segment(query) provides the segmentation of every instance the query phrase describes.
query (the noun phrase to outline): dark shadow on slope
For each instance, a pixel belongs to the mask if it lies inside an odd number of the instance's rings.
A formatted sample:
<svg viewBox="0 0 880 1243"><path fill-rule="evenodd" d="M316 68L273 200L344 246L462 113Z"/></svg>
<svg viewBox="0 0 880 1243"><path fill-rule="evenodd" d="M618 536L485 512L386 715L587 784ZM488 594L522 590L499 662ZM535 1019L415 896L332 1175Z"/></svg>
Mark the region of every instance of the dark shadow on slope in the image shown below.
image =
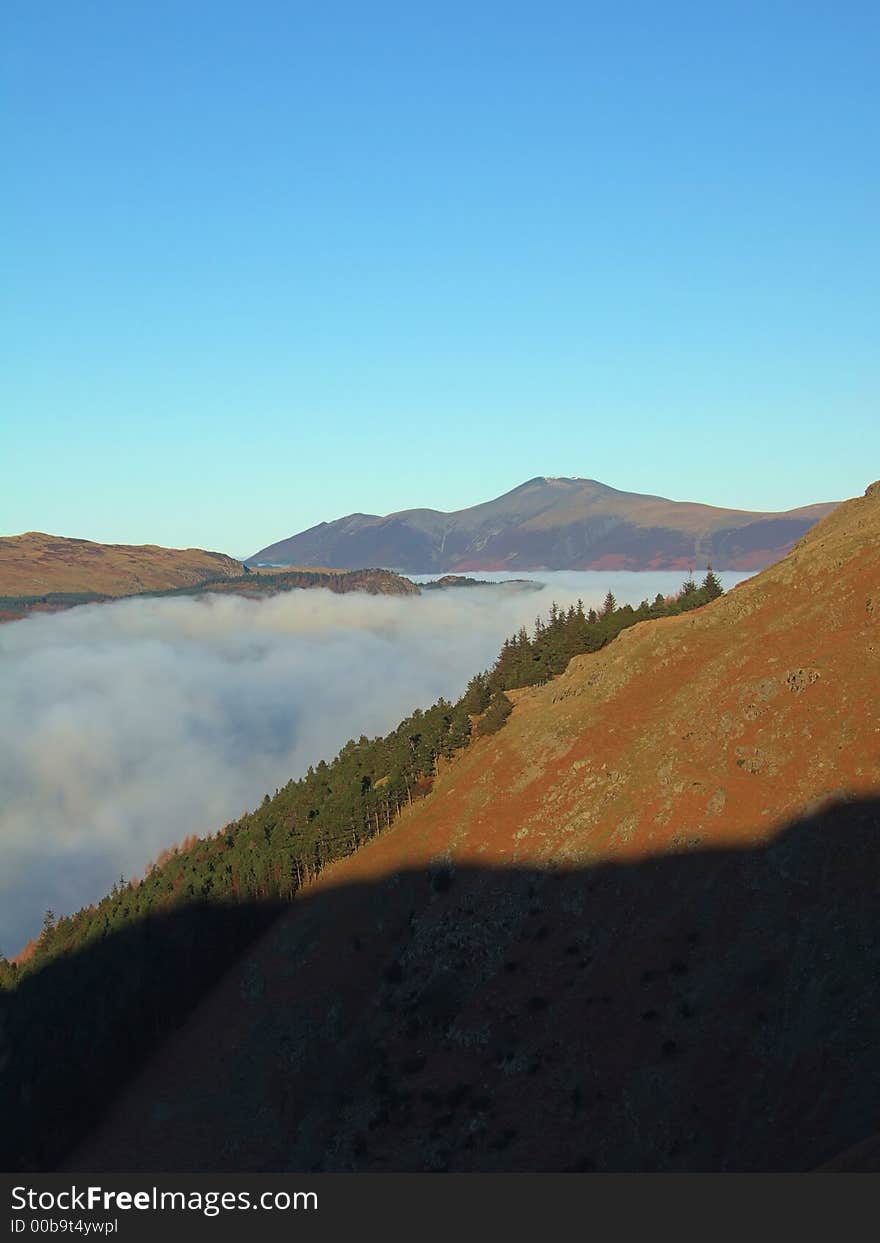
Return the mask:
<svg viewBox="0 0 880 1243"><path fill-rule="evenodd" d="M243 951L269 926L282 908L277 902L260 906L193 905L129 925L77 953L51 960L47 965L26 975L14 992L0 991L0 1170L50 1170L102 1114L109 1102L163 1040L176 1028Z"/></svg>
<svg viewBox="0 0 880 1243"><path fill-rule="evenodd" d="M151 938L215 945L216 952L169 976L179 994L187 978L202 993L216 976L236 921L262 920L263 912L193 910L148 934L136 929L36 975L7 1000L7 1060L3 1071L4 1165L58 1166L66 1149L82 1140L69 1165L91 1170L796 1170L813 1168L876 1130L880 1104L877 1050L880 1045L880 800L853 800L826 808L789 826L767 846L743 850L691 850L650 860L557 871L437 867L304 896L209 997L211 1046L191 1024L171 1046L186 1092L171 1099L154 1062L96 1134L86 1139L87 1124L103 1112L132 1066L128 1040L142 1055L163 1031L150 1029L155 998L137 1002L107 1054L105 1017L110 987L150 971Z"/></svg>

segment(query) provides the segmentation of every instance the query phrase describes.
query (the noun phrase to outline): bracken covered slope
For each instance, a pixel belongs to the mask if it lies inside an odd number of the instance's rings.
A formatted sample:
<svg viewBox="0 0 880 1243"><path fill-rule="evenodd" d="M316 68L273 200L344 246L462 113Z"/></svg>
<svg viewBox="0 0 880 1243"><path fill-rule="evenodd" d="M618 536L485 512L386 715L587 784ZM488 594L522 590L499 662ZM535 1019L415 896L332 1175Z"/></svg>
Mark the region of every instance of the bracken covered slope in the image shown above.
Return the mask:
<svg viewBox="0 0 880 1243"><path fill-rule="evenodd" d="M880 1109L876 1054L880 1032L880 484L813 529L783 561L696 613L638 625L596 655L576 658L560 679L521 693L503 731L477 742L440 772L430 795L354 856L328 868L193 1013L70 1160L79 1169L674 1170L814 1168L876 1132Z"/></svg>
<svg viewBox="0 0 880 1243"><path fill-rule="evenodd" d="M0 596L34 596L49 593L76 593L85 592L114 596L200 584L208 580L240 576L242 572L241 563L223 554L196 549L177 550L151 545L138 546L112 545L33 532L16 536L0 537Z"/></svg>
<svg viewBox="0 0 880 1243"><path fill-rule="evenodd" d="M332 564L354 568L381 564L412 573L445 571L566 569L627 570L676 569L712 562L716 569L755 570L778 560L815 523L833 510L834 504L817 504L781 513L749 512L620 491L592 479L538 477L486 503L449 513L419 508L381 516L356 513L312 528L263 549L248 560L252 563Z"/></svg>

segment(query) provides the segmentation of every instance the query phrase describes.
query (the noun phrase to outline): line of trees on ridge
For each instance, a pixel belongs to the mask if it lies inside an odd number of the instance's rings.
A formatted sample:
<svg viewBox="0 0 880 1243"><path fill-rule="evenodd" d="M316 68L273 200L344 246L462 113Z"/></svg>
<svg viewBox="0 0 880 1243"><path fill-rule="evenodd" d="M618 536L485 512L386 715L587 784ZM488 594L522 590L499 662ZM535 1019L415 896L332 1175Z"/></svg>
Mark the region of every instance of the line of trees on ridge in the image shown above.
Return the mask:
<svg viewBox="0 0 880 1243"><path fill-rule="evenodd" d="M624 629L639 622L692 610L722 595L722 585L710 566L700 586L689 575L677 596L620 608L610 590L600 610L585 609L581 601L565 610L552 603L547 620L537 617L532 634L524 628L505 642L492 668L473 677L457 703L442 698L425 710L416 709L385 737L350 739L330 764L322 760L298 780L291 780L272 797L266 795L261 806L215 833L166 852L141 881L121 879L101 901L60 919L47 910L41 935L17 965L0 954L0 987L14 987L18 978L38 969L56 956L78 951L133 920L188 902L288 900L328 863L353 852L364 842L392 824L403 809L430 792L440 758L449 759L475 737L500 730L513 708L504 691L540 684L563 672L572 656L598 651Z"/></svg>
<svg viewBox="0 0 880 1243"><path fill-rule="evenodd" d="M193 838L164 854L139 882L121 879L102 900L62 919L46 911L42 933L16 964L0 957L0 1169L55 1170L143 1062L235 960L320 870L392 824L404 808L429 793L440 762L468 745L473 737L501 730L513 706L504 691L551 679L574 654L596 651L628 625L696 607L721 594L721 585L710 570L699 588L690 578L675 599L618 608L611 592L600 611L552 606L549 617L507 641L492 668L476 676L456 704L441 698L428 709L415 711L384 737L350 740L331 763L322 762L213 836Z"/></svg>

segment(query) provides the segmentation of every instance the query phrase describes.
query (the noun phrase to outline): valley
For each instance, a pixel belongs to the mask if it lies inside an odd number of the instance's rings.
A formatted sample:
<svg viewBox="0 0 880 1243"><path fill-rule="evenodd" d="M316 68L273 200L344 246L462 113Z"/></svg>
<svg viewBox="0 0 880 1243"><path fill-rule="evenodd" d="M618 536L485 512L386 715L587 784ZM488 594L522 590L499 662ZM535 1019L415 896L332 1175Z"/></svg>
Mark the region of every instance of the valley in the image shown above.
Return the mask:
<svg viewBox="0 0 880 1243"><path fill-rule="evenodd" d="M127 960L147 934L154 963L189 944L205 989L192 1015L153 1052L92 1135L70 1156L71 1169L154 1169L171 1157L176 1168L253 1169L800 1169L818 1165L871 1133L877 1103L868 1088L876 1018L873 913L877 833L877 602L880 484L821 523L780 563L703 607L637 624L533 686L504 690L513 710L461 752L453 740L417 753L418 794L396 794L400 815L343 859L296 866L293 903L284 898L285 854L267 855L267 879L229 908L186 899L143 926L123 927L26 975L11 995L12 1006L56 995L90 965L106 976L125 942ZM271 826L297 839L304 812L283 792L230 837L242 845ZM176 874L225 847L222 834L179 857ZM384 798L384 778L361 785L365 811ZM221 949L206 959L202 923ZM417 726L402 724L401 744Z"/></svg>

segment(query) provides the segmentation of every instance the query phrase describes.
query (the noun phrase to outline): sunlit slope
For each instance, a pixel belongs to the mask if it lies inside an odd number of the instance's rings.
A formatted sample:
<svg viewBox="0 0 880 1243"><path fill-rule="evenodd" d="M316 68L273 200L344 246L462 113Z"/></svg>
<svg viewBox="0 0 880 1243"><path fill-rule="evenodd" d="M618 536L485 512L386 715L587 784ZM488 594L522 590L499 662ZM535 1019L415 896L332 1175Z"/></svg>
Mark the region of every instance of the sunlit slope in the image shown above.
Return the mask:
<svg viewBox="0 0 880 1243"><path fill-rule="evenodd" d="M474 862L588 861L608 857L629 857L683 845L760 839L809 801L841 791L868 792L880 788L880 490L876 484L866 497L852 501L820 525L784 560L699 612L634 626L601 652L573 659L566 673L546 686L511 693L518 706L502 733L473 747L440 776L431 799L410 812L405 822L323 876L321 885L395 866L419 864L446 851Z"/></svg>
<svg viewBox="0 0 880 1243"><path fill-rule="evenodd" d="M152 545L136 546L103 544L34 532L16 536L0 537L0 596L31 596L49 593L70 593L87 592L114 596L200 584L208 580L236 577L242 574L242 564L224 554L196 549L170 549Z"/></svg>
<svg viewBox="0 0 880 1243"><path fill-rule="evenodd" d="M501 733L479 741L441 772L431 795L353 857L331 866L208 999L133 1085L72 1163L82 1169L809 1169L875 1132L880 1096L875 1066L880 1026L880 949L876 918L880 843L880 484L811 531L786 560L699 612L634 627L597 655L577 658L559 680L517 695L517 707Z"/></svg>

